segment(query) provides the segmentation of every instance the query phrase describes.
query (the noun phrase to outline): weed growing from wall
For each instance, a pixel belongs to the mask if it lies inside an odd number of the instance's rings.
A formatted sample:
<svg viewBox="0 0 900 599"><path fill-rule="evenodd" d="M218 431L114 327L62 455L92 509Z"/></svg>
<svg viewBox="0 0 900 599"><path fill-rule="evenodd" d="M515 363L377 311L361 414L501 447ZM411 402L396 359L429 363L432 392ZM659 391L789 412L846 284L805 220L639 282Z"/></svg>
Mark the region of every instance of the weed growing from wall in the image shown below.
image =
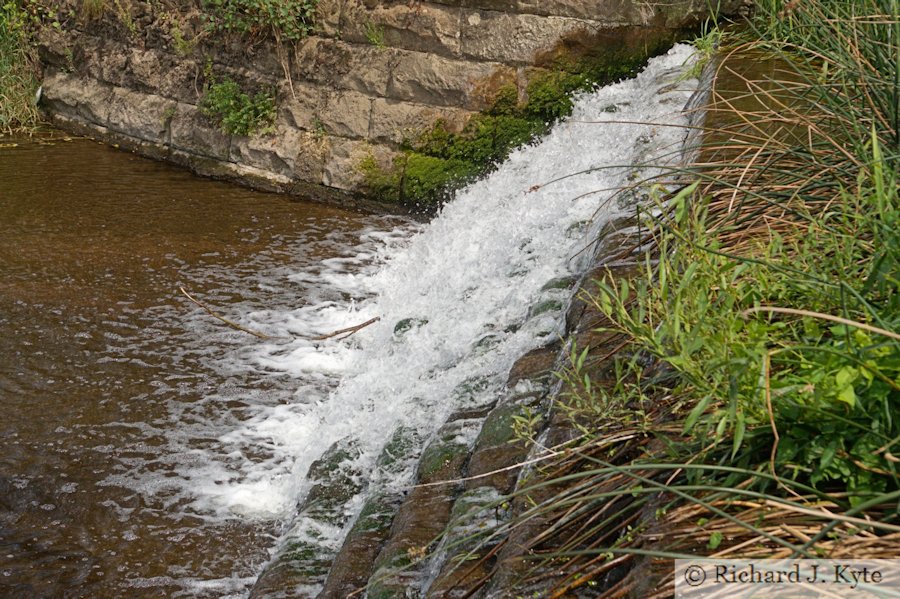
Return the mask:
<svg viewBox="0 0 900 599"><path fill-rule="evenodd" d="M204 0L203 4L209 28L215 31L234 32L242 34L260 34L273 33L277 38L293 41L299 40L311 33L314 25L317 0Z"/></svg>
<svg viewBox="0 0 900 599"><path fill-rule="evenodd" d="M273 128L276 116L275 95L271 92L261 91L251 95L241 90L240 86L233 80L227 78L210 85L199 106L201 113L213 121L225 134L248 136L270 132Z"/></svg>
<svg viewBox="0 0 900 599"><path fill-rule="evenodd" d="M102 15L106 8L106 0L82 0L81 5L81 16L83 20L88 21L99 19Z"/></svg>

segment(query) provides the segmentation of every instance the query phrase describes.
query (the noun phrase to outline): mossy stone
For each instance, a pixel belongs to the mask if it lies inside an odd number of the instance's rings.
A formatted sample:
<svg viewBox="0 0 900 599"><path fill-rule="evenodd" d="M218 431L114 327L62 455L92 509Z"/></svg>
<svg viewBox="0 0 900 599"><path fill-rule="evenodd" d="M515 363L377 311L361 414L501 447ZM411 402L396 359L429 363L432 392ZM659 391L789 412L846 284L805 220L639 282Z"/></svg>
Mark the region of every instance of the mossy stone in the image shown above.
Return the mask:
<svg viewBox="0 0 900 599"><path fill-rule="evenodd" d="M487 417L476 441L476 448L500 446L516 439L514 428L515 417L524 414L524 406L515 404L506 404L495 408Z"/></svg>
<svg viewBox="0 0 900 599"><path fill-rule="evenodd" d="M366 501L361 511L348 536L351 537L355 535L377 531L384 531L390 528L397 506L397 499L391 496L379 495L375 495Z"/></svg>
<svg viewBox="0 0 900 599"><path fill-rule="evenodd" d="M473 377L463 381L455 387L452 393L455 400L473 400L475 396L487 390L490 386L490 380L486 377Z"/></svg>
<svg viewBox="0 0 900 599"><path fill-rule="evenodd" d="M610 60L606 57L558 57L549 69L539 70L526 87L525 101L520 101L518 89L512 84L501 87L494 96L492 105L485 111L471 117L461 132L451 132L444 121L439 120L428 130L404 143L405 154L396 159L391 168L383 168L372 158L365 159L359 166L369 192L383 201L431 205L438 204L447 199L452 192L474 179L487 173L506 158L512 150L546 133L554 122L570 114L573 106L573 93L634 73L647 57L643 54L640 60Z"/></svg>
<svg viewBox="0 0 900 599"><path fill-rule="evenodd" d="M307 474L307 478L311 480L322 480L331 478L334 474L342 465L345 462L356 456L357 450L355 441L349 438L345 438L336 442L318 459L311 465Z"/></svg>
<svg viewBox="0 0 900 599"><path fill-rule="evenodd" d="M474 354L479 355L486 353L501 343L503 339L501 335L494 333L489 333L480 338L474 345Z"/></svg>
<svg viewBox="0 0 900 599"><path fill-rule="evenodd" d="M438 440L430 443L423 453L418 466L418 477L421 482L433 482L447 469L462 458L464 459L468 454L468 445Z"/></svg>
<svg viewBox="0 0 900 599"><path fill-rule="evenodd" d="M420 435L414 428L402 426L395 430L391 438L383 449L377 461L377 466L383 470L392 473L400 473L403 469L404 462L415 457L419 450L422 442Z"/></svg>
<svg viewBox="0 0 900 599"><path fill-rule="evenodd" d="M541 291L561 290L570 289L576 284L577 280L576 276L565 276L552 279L546 283L541 287Z"/></svg>
<svg viewBox="0 0 900 599"><path fill-rule="evenodd" d="M402 337L405 333L414 328L418 328L430 322L427 319L411 317L398 321L393 330L393 334L398 337Z"/></svg>
<svg viewBox="0 0 900 599"><path fill-rule="evenodd" d="M540 302L532 306L529 310L528 317L531 318L550 312L563 310L563 301L556 299L549 299Z"/></svg>

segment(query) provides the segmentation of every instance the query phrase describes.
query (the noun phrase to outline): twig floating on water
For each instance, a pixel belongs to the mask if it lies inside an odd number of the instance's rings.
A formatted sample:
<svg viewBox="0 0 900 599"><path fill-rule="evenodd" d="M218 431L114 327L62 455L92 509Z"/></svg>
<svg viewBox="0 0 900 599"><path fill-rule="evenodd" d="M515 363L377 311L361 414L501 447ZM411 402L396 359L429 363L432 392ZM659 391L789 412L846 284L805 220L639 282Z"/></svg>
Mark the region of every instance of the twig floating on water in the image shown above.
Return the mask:
<svg viewBox="0 0 900 599"><path fill-rule="evenodd" d="M289 338L271 336L242 326L222 316L214 311L204 303L196 299L187 292L184 287L180 287L181 292L192 302L214 317L233 328L252 335L258 338L267 340L280 339L287 339Z"/></svg>
<svg viewBox="0 0 900 599"><path fill-rule="evenodd" d="M364 328L380 320L380 317L375 317L359 325L354 326L338 330L332 333L312 338L316 341L321 341L347 333L338 340L344 339Z"/></svg>

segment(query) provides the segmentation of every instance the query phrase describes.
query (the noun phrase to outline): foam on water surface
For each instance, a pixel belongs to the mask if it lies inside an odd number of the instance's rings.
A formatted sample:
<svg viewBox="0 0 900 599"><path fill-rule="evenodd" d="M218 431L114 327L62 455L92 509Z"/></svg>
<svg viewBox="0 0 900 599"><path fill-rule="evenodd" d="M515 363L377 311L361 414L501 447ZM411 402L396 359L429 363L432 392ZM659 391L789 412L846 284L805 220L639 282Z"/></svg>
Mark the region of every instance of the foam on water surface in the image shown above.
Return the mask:
<svg viewBox="0 0 900 599"><path fill-rule="evenodd" d="M619 189L653 170L633 166L676 160L685 135L682 108L696 88L696 81L677 79L692 51L679 45L636 77L579 97L572 115L536 144L516 150L496 172L463 190L427 226L395 219L361 232L355 239L337 238L327 241L341 246L340 257L309 265L298 271L214 273L222 282L259 289L274 298L286 282L303 288L307 304L294 306L284 299L242 313L241 324L278 338L233 347L206 359L219 380L158 380L160 392L207 386L203 399L186 405L172 400L168 421L145 424L167 440L156 463L141 462L107 480L106 484L132 487L151 497L164 497L168 508L206 519L280 519L291 524L292 539L312 535L323 550L336 551L348 525L326 526L305 516L292 518L310 487L306 475L311 465L335 443L351 438L354 449L346 466L364 490L367 484L403 486L412 483L412 470L381 480L374 462L397 427L406 426L427 440L456 409L489 401L503 385L511 365L521 355L562 335L563 311L556 308L528 319L529 309L545 300L565 300L566 291L541 289L554 278L580 272L590 253L584 251L597 224L633 208L608 199ZM202 344L214 344L224 336L199 308L189 317L193 335L204 333ZM375 318L381 319L346 338L313 339ZM251 390L253 377L277 381L276 392ZM348 518L363 504L359 495L345 505ZM158 318L172 318L171 308L157 307ZM204 352L189 341L184 352Z"/></svg>

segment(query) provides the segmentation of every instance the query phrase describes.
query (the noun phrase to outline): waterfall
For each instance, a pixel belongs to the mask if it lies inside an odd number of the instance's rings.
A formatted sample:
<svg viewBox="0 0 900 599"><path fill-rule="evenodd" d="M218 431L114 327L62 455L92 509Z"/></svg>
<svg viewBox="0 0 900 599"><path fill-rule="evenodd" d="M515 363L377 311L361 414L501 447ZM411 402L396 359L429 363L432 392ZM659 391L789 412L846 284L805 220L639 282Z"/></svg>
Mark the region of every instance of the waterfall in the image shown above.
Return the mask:
<svg viewBox="0 0 900 599"><path fill-rule="evenodd" d="M401 491L414 483L414 457L400 467L384 468L378 457L400 430L412 438L412 457L454 412L492 404L518 356L561 337L571 289L551 282L580 274L591 260L592 239L606 220L634 212L633 197L615 192L679 160L688 120L682 110L698 85L681 74L693 51L681 44L655 60L638 76L577 97L572 115L535 143L518 149L493 173L463 190L427 225L393 219L362 233L343 258L291 276L297 282L329 288L317 304L249 314L250 326L278 330L294 340L259 343L244 358L266 372L291 375L296 383L294 401L261 409L219 439L243 457L237 465L209 465L210 475L196 477L192 492L203 509L249 517L282 517L289 523L278 546L306 547L323 563L336 553L367 496L375 491ZM322 469L324 454L328 467L340 473L345 488L327 500L308 501L313 482L309 469ZM311 338L376 318L380 320L348 337ZM458 444L475 440L471 429L460 430Z"/></svg>

